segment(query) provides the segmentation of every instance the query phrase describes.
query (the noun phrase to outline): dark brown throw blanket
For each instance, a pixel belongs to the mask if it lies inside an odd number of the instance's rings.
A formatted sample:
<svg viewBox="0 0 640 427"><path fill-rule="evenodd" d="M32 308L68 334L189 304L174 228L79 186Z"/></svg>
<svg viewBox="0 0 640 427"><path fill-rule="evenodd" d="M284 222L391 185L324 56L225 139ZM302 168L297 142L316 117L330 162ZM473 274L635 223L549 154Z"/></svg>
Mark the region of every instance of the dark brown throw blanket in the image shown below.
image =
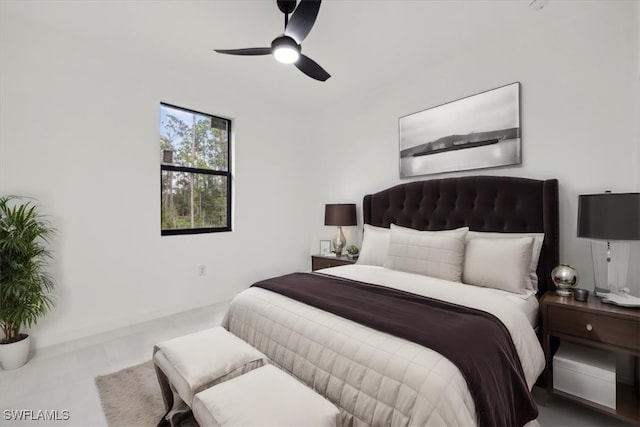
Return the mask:
<svg viewBox="0 0 640 427"><path fill-rule="evenodd" d="M468 385L475 404L480 426L521 426L537 417L538 409L529 391L517 352L508 331L499 319L485 312L381 286L315 273L294 273L258 282L253 285L275 292L370 327L414 342L437 351L459 368Z"/></svg>

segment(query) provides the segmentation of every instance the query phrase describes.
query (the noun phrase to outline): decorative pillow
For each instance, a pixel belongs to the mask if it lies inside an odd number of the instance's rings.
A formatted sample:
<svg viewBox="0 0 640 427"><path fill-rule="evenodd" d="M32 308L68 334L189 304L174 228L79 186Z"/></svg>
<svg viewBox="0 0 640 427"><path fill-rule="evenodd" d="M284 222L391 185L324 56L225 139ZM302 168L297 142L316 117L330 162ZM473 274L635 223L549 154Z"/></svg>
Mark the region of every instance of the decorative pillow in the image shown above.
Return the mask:
<svg viewBox="0 0 640 427"><path fill-rule="evenodd" d="M362 245L359 256L356 264L381 266L384 266L389 250L390 228L378 227L367 224L365 224ZM424 231L424 233L444 233L468 231L468 227L463 227L458 229L437 231ZM392 224L391 227L406 230L420 232L422 231L417 230Z"/></svg>
<svg viewBox="0 0 640 427"><path fill-rule="evenodd" d="M526 293L532 254L532 249L534 238L530 237L523 237L519 238L473 238L466 243L462 281L467 284L494 288L520 294Z"/></svg>
<svg viewBox="0 0 640 427"><path fill-rule="evenodd" d="M444 232L419 231L396 226L392 224L391 228L388 255L383 267L392 269L434 277L457 282L461 281L465 237L468 229L464 228L460 230L451 230Z"/></svg>
<svg viewBox="0 0 640 427"><path fill-rule="evenodd" d="M387 256L389 244L390 232L389 228L377 227L366 224L364 226L364 232L361 250L356 264L383 266Z"/></svg>
<svg viewBox="0 0 640 427"><path fill-rule="evenodd" d="M466 237L467 244L471 239L480 238L514 238L529 237L533 238L531 262L529 269L527 284L527 289L538 290L538 277L536 272L541 251L544 239L544 233L511 233L489 232L485 232L469 231Z"/></svg>

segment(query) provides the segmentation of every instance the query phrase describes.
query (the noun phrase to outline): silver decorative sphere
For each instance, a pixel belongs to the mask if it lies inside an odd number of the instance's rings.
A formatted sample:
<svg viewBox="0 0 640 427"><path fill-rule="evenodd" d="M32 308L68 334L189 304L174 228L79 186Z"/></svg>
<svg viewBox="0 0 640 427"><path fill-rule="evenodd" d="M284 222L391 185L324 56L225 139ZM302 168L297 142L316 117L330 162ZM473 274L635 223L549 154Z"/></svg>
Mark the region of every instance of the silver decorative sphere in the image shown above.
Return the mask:
<svg viewBox="0 0 640 427"><path fill-rule="evenodd" d="M575 287L576 287L579 281L579 277L577 271L569 265L561 264L554 268L551 273L551 277L556 287L556 294L563 296L571 296Z"/></svg>

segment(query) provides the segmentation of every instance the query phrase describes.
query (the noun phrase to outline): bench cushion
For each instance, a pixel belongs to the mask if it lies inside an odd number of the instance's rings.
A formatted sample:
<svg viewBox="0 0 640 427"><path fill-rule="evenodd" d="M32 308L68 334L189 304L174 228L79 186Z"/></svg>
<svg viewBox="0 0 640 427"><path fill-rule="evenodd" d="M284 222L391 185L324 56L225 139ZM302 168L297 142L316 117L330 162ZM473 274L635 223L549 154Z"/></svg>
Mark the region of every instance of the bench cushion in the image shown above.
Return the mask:
<svg viewBox="0 0 640 427"><path fill-rule="evenodd" d="M177 393L188 405L192 405L193 396L200 391L219 383L235 377L262 366L268 363L268 358L261 352L221 327L216 327L169 340L156 345L154 349L154 363L162 370Z"/></svg>
<svg viewBox="0 0 640 427"><path fill-rule="evenodd" d="M341 425L340 412L336 406L288 374L272 365L267 365L198 393L194 398L192 408L195 419L202 426L272 426L276 427L297 426L332 427Z"/></svg>

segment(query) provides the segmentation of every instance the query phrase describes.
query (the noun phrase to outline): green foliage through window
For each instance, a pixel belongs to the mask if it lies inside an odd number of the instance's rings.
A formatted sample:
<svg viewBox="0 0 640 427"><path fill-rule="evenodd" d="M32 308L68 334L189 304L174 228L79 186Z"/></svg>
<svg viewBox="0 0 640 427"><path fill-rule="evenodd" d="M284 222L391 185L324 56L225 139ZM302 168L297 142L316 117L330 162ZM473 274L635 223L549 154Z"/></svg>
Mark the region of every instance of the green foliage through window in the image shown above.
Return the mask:
<svg viewBox="0 0 640 427"><path fill-rule="evenodd" d="M166 104L161 104L160 119L161 204L161 231L163 235L200 233L231 230L231 197L230 144L231 122L225 119Z"/></svg>

